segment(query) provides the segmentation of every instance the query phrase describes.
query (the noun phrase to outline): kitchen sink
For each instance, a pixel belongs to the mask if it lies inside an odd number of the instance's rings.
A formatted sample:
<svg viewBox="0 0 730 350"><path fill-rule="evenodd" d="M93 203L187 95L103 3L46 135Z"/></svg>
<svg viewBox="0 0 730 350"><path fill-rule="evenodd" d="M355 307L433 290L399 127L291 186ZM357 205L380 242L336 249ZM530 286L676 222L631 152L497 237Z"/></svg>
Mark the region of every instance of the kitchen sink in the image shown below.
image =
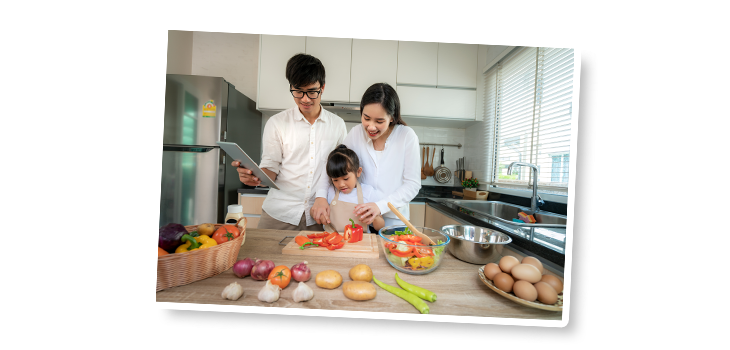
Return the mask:
<svg viewBox="0 0 730 350"><path fill-rule="evenodd" d="M567 224L567 216L543 211L533 214L536 222L532 224L515 222L511 219L518 219L518 212L528 212L530 208L498 201L487 201L444 199L439 199L435 201L443 203L463 213L483 221L507 232L541 244L564 254Z"/></svg>

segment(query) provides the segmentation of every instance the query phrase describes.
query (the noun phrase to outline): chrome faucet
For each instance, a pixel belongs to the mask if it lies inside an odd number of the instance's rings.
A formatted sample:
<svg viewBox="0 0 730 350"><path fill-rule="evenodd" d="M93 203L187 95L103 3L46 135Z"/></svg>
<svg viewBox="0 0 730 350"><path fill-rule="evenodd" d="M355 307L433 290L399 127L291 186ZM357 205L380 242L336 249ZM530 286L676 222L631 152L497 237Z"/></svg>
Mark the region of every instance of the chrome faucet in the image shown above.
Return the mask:
<svg viewBox="0 0 730 350"><path fill-rule="evenodd" d="M538 169L536 165L528 163L522 162L512 162L507 169L507 174L511 175L512 170L513 166L524 166L532 168L533 183L532 187L532 195L529 216L535 213L539 210L539 206L543 206L544 202L537 193L538 173Z"/></svg>

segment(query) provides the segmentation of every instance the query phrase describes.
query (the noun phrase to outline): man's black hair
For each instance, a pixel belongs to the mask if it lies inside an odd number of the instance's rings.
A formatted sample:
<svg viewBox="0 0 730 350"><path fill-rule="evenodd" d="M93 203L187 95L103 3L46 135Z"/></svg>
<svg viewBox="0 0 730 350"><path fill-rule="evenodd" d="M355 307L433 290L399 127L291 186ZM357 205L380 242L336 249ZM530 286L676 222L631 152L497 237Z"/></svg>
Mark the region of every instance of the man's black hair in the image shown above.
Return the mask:
<svg viewBox="0 0 730 350"><path fill-rule="evenodd" d="M301 88L318 82L322 85L325 85L325 69L320 60L313 56L299 53L291 57L287 63L286 70L286 78L291 86L294 88Z"/></svg>

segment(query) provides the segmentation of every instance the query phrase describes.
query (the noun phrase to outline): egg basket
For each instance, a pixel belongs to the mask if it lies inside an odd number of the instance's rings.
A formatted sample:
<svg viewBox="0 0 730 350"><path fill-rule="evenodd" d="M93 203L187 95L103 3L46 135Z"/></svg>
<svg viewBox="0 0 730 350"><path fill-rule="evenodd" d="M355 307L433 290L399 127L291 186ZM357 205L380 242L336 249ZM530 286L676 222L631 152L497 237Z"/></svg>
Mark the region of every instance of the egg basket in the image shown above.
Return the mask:
<svg viewBox="0 0 730 350"><path fill-rule="evenodd" d="M239 251L245 241L246 218L242 218L243 223L238 225L241 229L241 234L236 238L230 241L208 248L195 250L188 252L171 254L158 257L157 270L157 282L156 291L163 290L169 288L189 284L216 275L231 268L237 260ZM192 232L198 230L198 225L190 225L185 227L188 232ZM223 225L222 224L214 224L215 231Z"/></svg>

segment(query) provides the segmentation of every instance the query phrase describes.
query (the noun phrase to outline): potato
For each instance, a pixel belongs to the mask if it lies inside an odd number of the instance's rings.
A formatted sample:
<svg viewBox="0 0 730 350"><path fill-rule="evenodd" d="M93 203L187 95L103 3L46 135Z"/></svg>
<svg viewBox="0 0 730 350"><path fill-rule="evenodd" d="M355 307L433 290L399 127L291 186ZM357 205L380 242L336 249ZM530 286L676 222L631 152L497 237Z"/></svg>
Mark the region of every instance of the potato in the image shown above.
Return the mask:
<svg viewBox="0 0 730 350"><path fill-rule="evenodd" d="M338 287L342 284L343 279L341 275L337 271L331 270L327 270L320 272L316 275L315 282L318 287L328 289L334 289Z"/></svg>
<svg viewBox="0 0 730 350"><path fill-rule="evenodd" d="M345 296L350 299L359 301L370 300L376 297L376 290L374 286L369 282L361 281L348 281L343 284L343 291Z"/></svg>
<svg viewBox="0 0 730 350"><path fill-rule="evenodd" d="M352 268L349 272L349 277L354 281L363 281L368 282L372 281L373 274L371 269L368 265L362 264L358 264Z"/></svg>
<svg viewBox="0 0 730 350"><path fill-rule="evenodd" d="M213 224L209 223L205 223L201 225L199 225L197 230L199 235L206 235L210 237L212 236L215 230L215 228Z"/></svg>

